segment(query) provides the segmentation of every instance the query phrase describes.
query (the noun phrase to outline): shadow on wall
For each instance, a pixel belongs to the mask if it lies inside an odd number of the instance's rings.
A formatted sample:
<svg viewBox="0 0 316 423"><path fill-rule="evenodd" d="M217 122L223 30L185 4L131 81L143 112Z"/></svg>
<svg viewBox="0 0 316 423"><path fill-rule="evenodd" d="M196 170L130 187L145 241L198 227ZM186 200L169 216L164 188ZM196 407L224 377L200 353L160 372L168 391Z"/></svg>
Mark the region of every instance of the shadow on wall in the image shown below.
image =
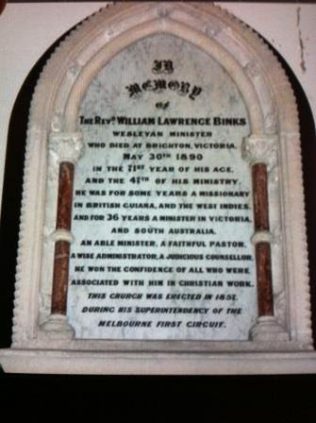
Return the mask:
<svg viewBox="0 0 316 423"><path fill-rule="evenodd" d="M59 43L70 33L71 29L56 41L41 57L29 73L18 95L12 112L9 129L3 193L3 207L1 216L0 237L0 255L3 259L0 289L0 320L1 324L0 339L0 348L10 347L11 341L11 335L15 273L22 189L23 170L28 116L33 92L37 81L46 62ZM316 142L315 127L312 112L305 94L300 84L288 65L279 53L270 45L270 47L283 66L291 83L296 96L298 107L300 124L306 207L307 230L309 251L310 275L311 294L313 307L313 329L314 343L316 347L316 263L313 259L316 252L316 198L313 183L316 179L316 167L314 161L316 154Z"/></svg>

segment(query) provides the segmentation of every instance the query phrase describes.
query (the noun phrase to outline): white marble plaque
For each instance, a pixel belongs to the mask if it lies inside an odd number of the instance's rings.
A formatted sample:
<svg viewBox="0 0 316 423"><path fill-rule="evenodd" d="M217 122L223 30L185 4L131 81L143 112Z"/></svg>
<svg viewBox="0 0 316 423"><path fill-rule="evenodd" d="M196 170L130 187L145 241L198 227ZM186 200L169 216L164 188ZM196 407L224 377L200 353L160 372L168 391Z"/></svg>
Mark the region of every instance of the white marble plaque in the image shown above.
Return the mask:
<svg viewBox="0 0 316 423"><path fill-rule="evenodd" d="M81 103L79 122L84 135L85 153L76 166L73 205L72 230L75 240L71 247L68 305L69 322L74 327L77 338L102 339L202 340L249 340L249 331L257 316L254 250L251 241L253 233L251 179L249 164L241 158L241 142L249 133L247 109L235 83L217 62L193 45L171 35L155 35L137 42L113 58L92 81Z"/></svg>

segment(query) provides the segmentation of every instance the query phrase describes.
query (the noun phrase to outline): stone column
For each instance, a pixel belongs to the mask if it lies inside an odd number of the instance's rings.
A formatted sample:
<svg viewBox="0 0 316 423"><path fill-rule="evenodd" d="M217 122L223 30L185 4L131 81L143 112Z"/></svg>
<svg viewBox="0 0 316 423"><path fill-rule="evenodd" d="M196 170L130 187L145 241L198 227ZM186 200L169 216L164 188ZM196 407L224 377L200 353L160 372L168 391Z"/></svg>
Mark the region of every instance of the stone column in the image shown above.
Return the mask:
<svg viewBox="0 0 316 423"><path fill-rule="evenodd" d="M49 143L49 152L54 156L59 166L58 185L58 193L56 223L56 229L52 235L55 245L52 288L51 311L50 317L40 328L51 333L60 338L72 338L74 333L67 320L67 301L68 283L69 265L70 245L73 238L71 232L72 200L73 194L74 170L75 164L79 159L83 152L82 134L78 133L66 133L54 132L50 134Z"/></svg>
<svg viewBox="0 0 316 423"><path fill-rule="evenodd" d="M271 249L272 235L270 231L269 216L269 200L268 196L269 176L269 170L271 170L276 166L277 158L277 140L276 136L268 135L253 135L243 141L243 157L250 163L252 175L254 226L254 234L252 239L255 249L257 287L258 309L258 316L256 324L251 329L250 334L250 338L255 341L285 341L289 339L288 333L284 329L277 321L274 315L273 290L273 286L271 262Z"/></svg>

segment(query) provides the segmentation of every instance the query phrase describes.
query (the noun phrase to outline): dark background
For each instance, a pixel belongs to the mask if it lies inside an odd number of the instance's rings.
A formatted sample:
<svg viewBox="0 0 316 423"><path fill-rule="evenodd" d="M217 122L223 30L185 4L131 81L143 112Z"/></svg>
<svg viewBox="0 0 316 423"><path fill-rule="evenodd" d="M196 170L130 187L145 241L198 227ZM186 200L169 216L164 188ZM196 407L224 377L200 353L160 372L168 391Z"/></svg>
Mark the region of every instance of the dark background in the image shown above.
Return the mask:
<svg viewBox="0 0 316 423"><path fill-rule="evenodd" d="M63 418L65 408L75 418L85 416L92 420L91 413L96 411L103 421L115 418L120 421L124 412L128 414L131 419L140 417L146 411L147 420L161 422L172 420L172 412L167 410L169 405L176 414L175 422L181 421L181 414L190 410L194 412L193 422L207 418L211 421L225 422L243 418L251 420L263 419L283 422L316 422L316 375L256 376L203 376L183 377L101 376L11 375L1 373L0 378L0 411L10 405L10 417L21 411L19 404L22 399L29 401L27 407L22 409L31 416L33 422L40 421L44 418ZM22 180L28 111L34 86L44 64L64 35L42 56L27 77L17 97L10 122L3 195L3 208L1 217L0 238L1 275L0 292L0 348L9 348L11 340L13 298ZM280 55L274 51L283 65L292 84L297 99L301 129L302 154L310 270L311 291L313 308L313 333L316 340L316 266L314 258L316 249L316 197L314 187L316 176L316 144L315 129L312 113L304 92L292 71ZM288 1L288 3L315 3L312 1ZM28 3L28 1L9 1L9 3ZM33 0L34 4L44 2Z"/></svg>
<svg viewBox="0 0 316 423"><path fill-rule="evenodd" d="M254 0L219 0L219 2L223 3L227 2L236 3L303 3L301 4L315 3L315 1L311 0L304 1L298 0L266 0L262 1ZM6 3L67 3L86 2L90 2L86 0L76 0L72 1L62 0L7 0ZM134 0L120 0L116 2L132 2L136 0ZM104 0L92 0L95 2L101 2ZM191 0L192 2L197 1L204 1L202 0ZM187 0L183 0L183 2L185 1L189 1ZM205 3L209 1L205 0ZM154 1L156 0L151 0Z"/></svg>

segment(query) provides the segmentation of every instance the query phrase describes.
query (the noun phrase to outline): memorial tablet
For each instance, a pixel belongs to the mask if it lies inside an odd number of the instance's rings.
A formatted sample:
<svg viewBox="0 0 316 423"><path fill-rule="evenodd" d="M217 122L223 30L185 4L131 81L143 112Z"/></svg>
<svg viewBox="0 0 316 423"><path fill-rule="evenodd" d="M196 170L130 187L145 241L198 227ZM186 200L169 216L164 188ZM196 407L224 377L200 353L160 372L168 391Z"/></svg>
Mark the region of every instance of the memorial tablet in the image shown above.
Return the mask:
<svg viewBox="0 0 316 423"><path fill-rule="evenodd" d="M137 339L247 339L257 316L253 245L250 240L253 233L251 175L249 166L241 154L242 139L249 133L248 114L240 92L225 70L203 51L172 35L162 34L140 40L118 55L94 77L81 103L79 117L85 150L75 170L72 227L75 240L71 245L68 307L70 323L80 338Z"/></svg>
<svg viewBox="0 0 316 423"><path fill-rule="evenodd" d="M173 374L315 372L315 360L312 345L299 134L296 105L290 84L279 64L261 40L237 20L214 6L199 3L152 3L121 4L103 10L78 27L52 56L42 74L35 92L31 110L27 145L12 349L1 352L1 361L7 371L74 373L169 373Z"/></svg>

